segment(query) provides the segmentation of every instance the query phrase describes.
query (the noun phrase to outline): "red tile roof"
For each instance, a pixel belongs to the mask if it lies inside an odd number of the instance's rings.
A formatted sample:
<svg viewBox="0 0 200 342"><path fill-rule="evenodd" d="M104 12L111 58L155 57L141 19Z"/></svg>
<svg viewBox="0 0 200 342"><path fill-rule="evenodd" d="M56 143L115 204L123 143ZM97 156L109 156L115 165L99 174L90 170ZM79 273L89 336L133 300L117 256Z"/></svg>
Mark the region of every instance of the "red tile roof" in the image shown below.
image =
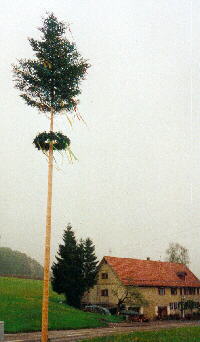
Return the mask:
<svg viewBox="0 0 200 342"><path fill-rule="evenodd" d="M119 278L125 285L148 286L167 286L171 287L175 286L180 287L200 287L200 281L185 265L178 263L174 263L157 261L147 260L143 260L128 258L122 258L106 256L103 259L110 265ZM185 280L181 280L177 274L178 273L185 272Z"/></svg>

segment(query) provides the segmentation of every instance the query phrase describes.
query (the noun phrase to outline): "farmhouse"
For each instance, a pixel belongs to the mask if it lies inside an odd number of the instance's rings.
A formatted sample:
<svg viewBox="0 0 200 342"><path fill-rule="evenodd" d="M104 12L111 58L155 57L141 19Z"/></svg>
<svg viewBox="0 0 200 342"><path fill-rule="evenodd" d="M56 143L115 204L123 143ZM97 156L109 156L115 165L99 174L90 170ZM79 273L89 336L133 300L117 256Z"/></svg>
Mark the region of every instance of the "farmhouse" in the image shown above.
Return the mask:
<svg viewBox="0 0 200 342"><path fill-rule="evenodd" d="M105 256L102 260L99 266L97 281L96 285L88 292L84 296L83 301L88 304L96 304L108 307L118 307L121 298L125 309L131 309L145 315L148 319L165 318L168 316L175 317L179 316L184 317L198 311L200 300L200 281L184 264L156 261L148 260L141 260L129 258L122 258ZM145 300L144 303L133 296L127 296L127 293L138 291Z"/></svg>

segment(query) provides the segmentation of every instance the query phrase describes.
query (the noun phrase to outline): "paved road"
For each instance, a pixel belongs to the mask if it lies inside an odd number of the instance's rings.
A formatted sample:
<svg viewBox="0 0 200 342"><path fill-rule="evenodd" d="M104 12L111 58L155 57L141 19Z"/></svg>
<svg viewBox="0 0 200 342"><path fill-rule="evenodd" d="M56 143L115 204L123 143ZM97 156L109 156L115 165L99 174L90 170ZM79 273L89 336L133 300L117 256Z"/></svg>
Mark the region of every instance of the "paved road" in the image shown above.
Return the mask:
<svg viewBox="0 0 200 342"><path fill-rule="evenodd" d="M86 329L73 330L69 330L49 331L49 338L51 342L77 342L85 339L94 337L110 335L122 333L126 333L138 331L152 331L161 329L165 329L178 327L189 326L200 326L200 321L187 322L168 321L164 322L156 322L142 323L124 324L114 325L114 324L109 327L104 328ZM5 342L40 342L40 338L41 336L40 332L32 332L34 333L8 334L5 335Z"/></svg>

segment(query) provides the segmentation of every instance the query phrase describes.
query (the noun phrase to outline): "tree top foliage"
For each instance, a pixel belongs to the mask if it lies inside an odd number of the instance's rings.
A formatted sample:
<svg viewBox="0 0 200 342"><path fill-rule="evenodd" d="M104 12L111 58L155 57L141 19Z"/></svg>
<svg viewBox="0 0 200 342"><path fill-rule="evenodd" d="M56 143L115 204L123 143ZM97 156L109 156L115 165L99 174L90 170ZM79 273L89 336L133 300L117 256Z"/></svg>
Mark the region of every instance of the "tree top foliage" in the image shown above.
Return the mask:
<svg viewBox="0 0 200 342"><path fill-rule="evenodd" d="M170 243L168 248L166 251L167 257L167 261L175 263L181 263L185 265L189 265L190 260L189 259L189 254L188 249L184 247L178 243Z"/></svg>
<svg viewBox="0 0 200 342"><path fill-rule="evenodd" d="M59 112L66 110L70 111L75 110L78 103L77 95L81 93L79 86L81 80L84 79L86 73L89 66L88 62L82 58L77 50L74 42L70 42L64 35L68 27L65 23L59 22L53 13L43 20L43 26L39 29L42 34L40 41L29 37L29 42L35 54L35 59L22 59L18 60L18 65L13 65L15 87L20 90L21 94L20 95L28 105L38 108L42 112L51 112L49 111Z"/></svg>

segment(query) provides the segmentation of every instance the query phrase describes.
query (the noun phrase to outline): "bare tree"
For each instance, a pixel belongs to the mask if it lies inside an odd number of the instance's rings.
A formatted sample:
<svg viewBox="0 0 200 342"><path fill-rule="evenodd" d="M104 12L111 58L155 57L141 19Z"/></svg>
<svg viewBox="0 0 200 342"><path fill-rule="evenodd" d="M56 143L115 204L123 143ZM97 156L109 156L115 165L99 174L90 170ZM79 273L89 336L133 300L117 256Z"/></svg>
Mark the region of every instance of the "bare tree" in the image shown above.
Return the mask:
<svg viewBox="0 0 200 342"><path fill-rule="evenodd" d="M116 296L117 302L117 313L119 313L121 308L122 304L128 304L136 307L139 306L146 306L148 305L148 301L146 300L138 288L134 286L129 286L123 287L120 285L115 285L112 289L112 293L115 298Z"/></svg>
<svg viewBox="0 0 200 342"><path fill-rule="evenodd" d="M170 262L177 263L181 263L185 265L188 265L190 261L189 260L189 254L188 249L184 247L178 243L170 243L168 248L166 251L167 256L166 260Z"/></svg>

